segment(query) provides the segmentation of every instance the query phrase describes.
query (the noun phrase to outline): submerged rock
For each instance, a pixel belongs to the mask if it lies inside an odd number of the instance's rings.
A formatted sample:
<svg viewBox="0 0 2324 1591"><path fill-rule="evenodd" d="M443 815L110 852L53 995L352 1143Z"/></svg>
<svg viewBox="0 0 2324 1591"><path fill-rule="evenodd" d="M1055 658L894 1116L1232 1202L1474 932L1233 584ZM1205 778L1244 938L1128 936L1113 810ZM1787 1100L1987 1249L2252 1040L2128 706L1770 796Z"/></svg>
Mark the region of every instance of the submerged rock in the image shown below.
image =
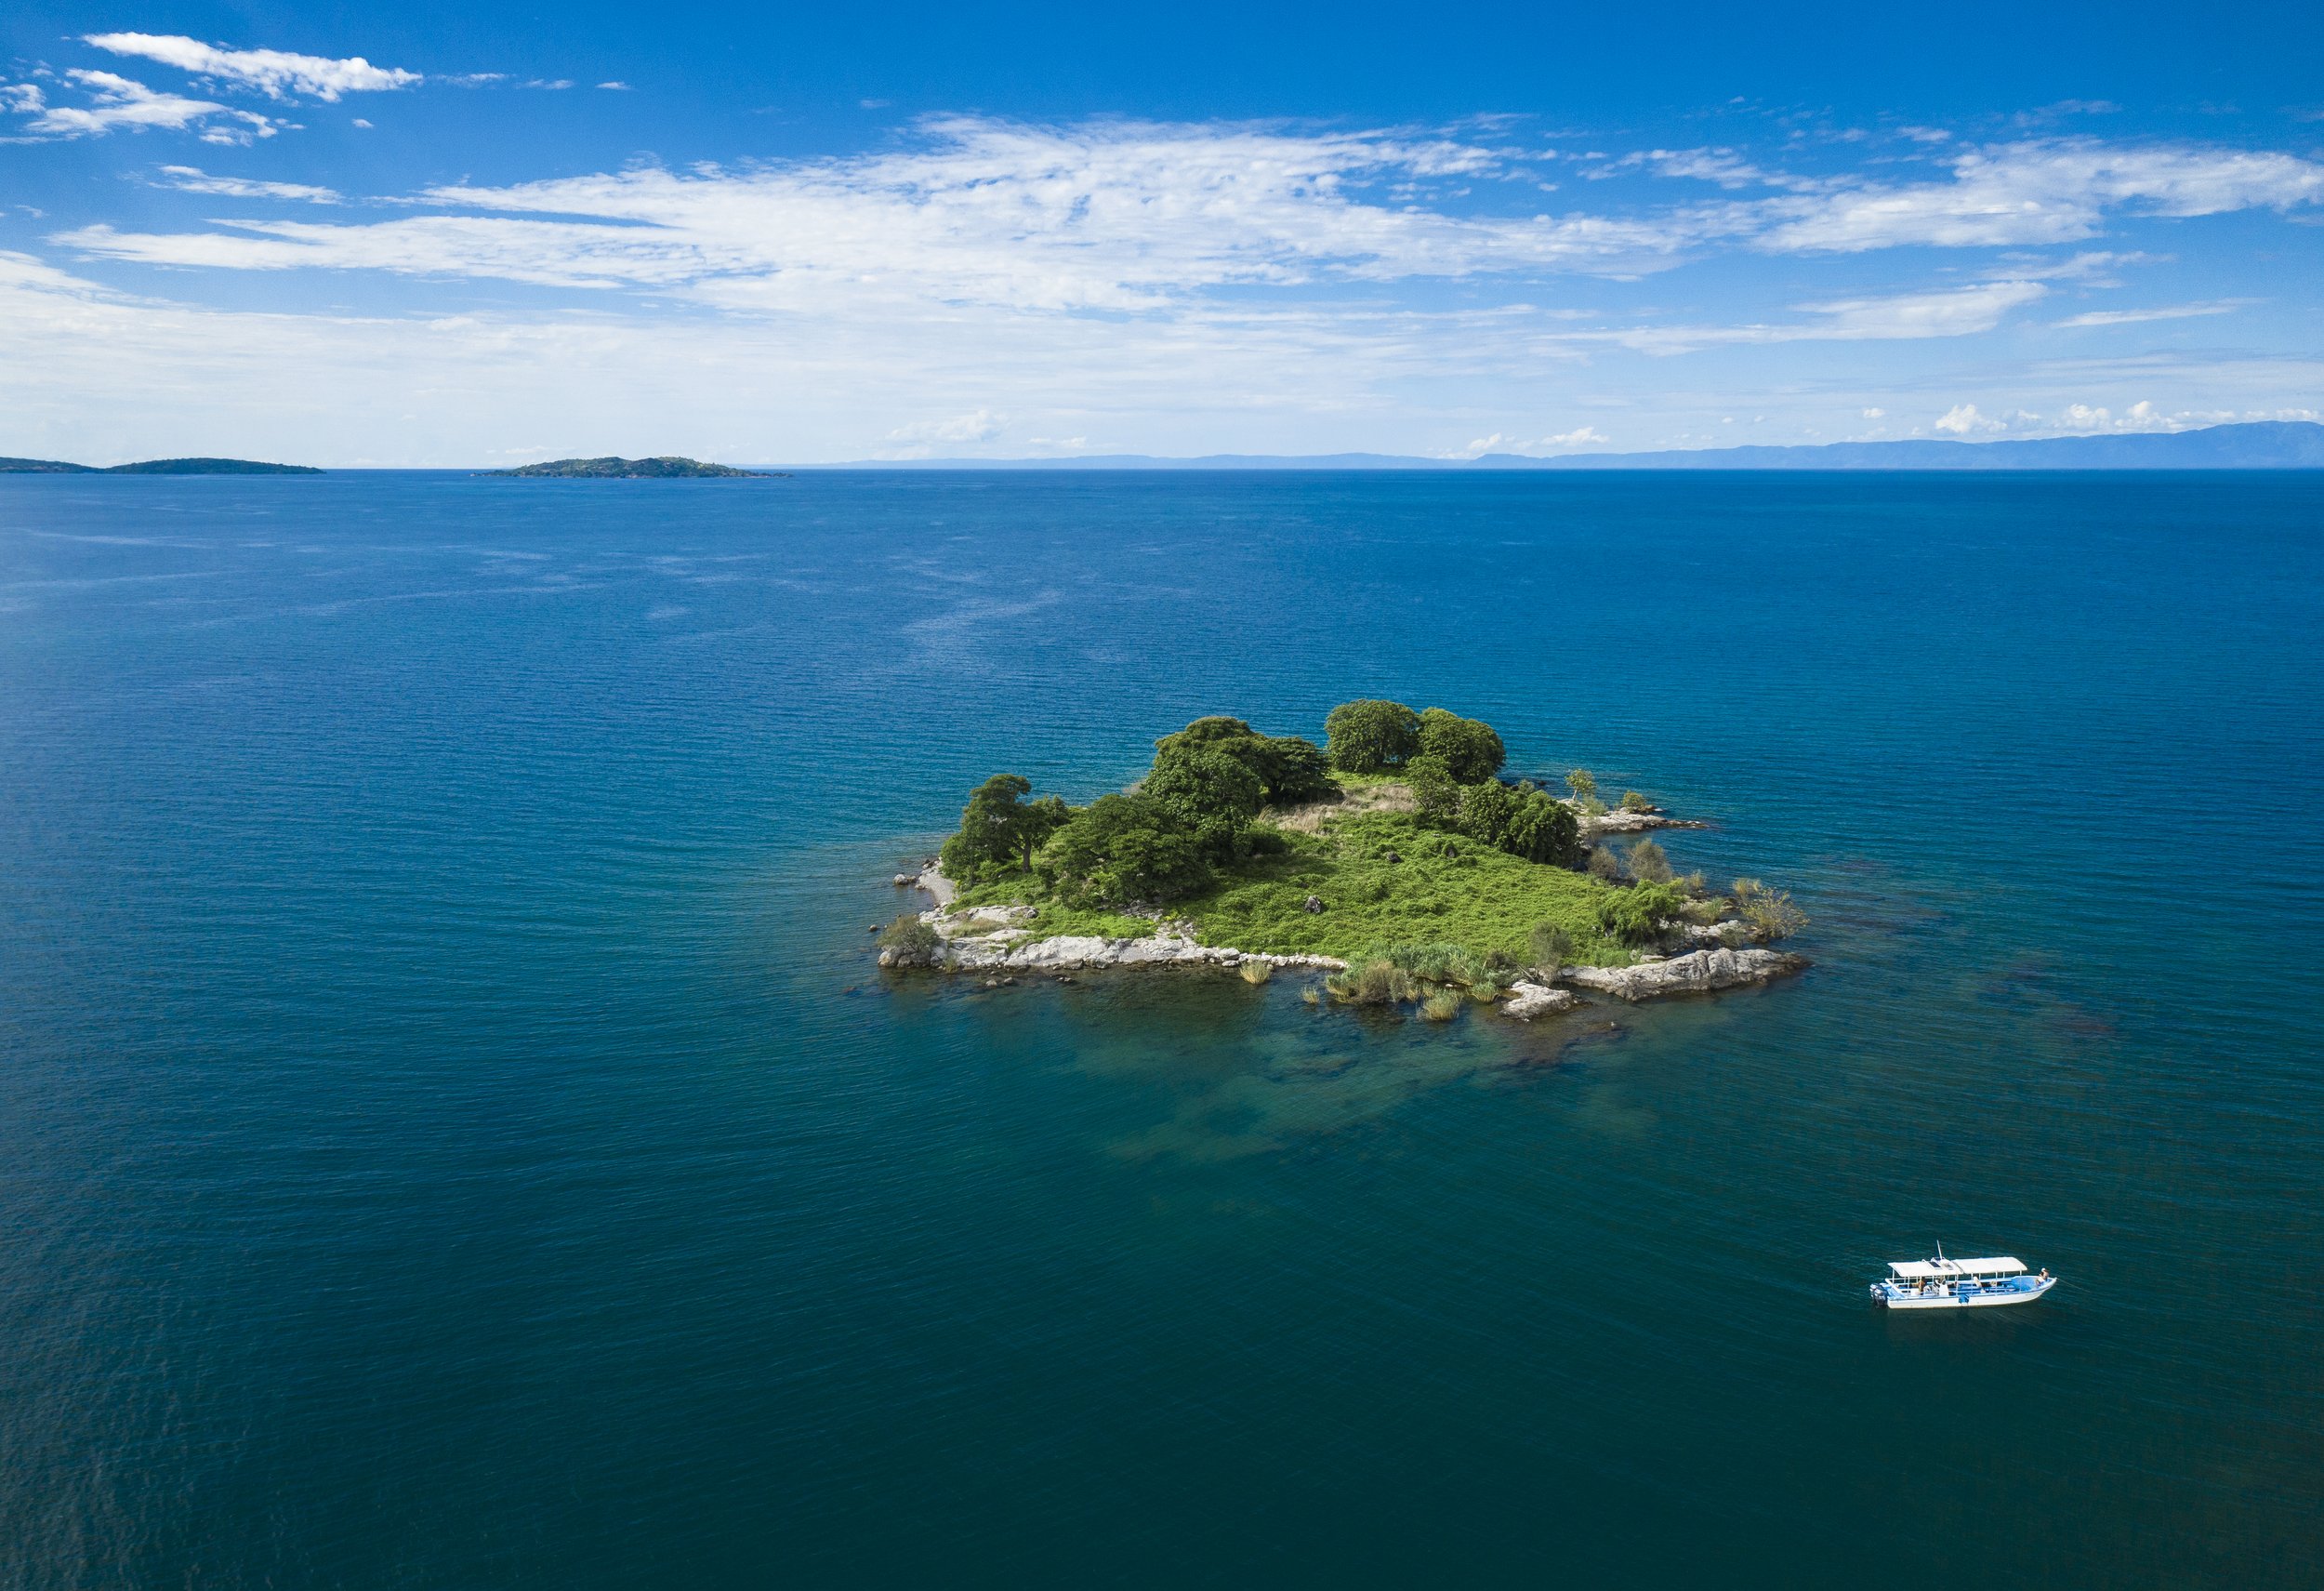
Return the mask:
<svg viewBox="0 0 2324 1591"><path fill-rule="evenodd" d="M1625 967L1568 966L1560 971L1564 981L1632 1001L1758 984L1800 971L1809 963L1803 956L1761 948L1723 948L1698 950L1664 960L1647 961Z"/></svg>
<svg viewBox="0 0 2324 1591"><path fill-rule="evenodd" d="M1538 1016L1559 1013L1573 1008L1578 999L1571 991L1527 981L1522 981L1512 987L1511 998L1500 1007L1504 1014L1521 1020L1531 1020Z"/></svg>

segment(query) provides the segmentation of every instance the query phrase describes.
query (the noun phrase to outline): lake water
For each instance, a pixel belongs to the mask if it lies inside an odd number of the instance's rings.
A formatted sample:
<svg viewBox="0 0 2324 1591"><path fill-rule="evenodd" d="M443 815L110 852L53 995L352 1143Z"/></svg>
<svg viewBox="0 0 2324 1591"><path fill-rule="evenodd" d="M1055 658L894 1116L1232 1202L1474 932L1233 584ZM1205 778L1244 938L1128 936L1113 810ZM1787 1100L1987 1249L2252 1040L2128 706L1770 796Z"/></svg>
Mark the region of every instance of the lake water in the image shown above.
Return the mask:
<svg viewBox="0 0 2324 1591"><path fill-rule="evenodd" d="M350 472L319 479L0 479L0 1583L11 1586L1862 1584L2314 1585L2324 1571L2323 962L2324 475L2131 477L816 474L764 483L556 483ZM1334 702L1380 694L1488 718L1525 773L1583 765L1713 826L1669 838L1674 863L1789 886L1811 915L1808 974L1769 989L1525 1028L1476 1013L1448 1029L1307 1012L1298 982L1153 973L996 989L876 973L865 927L900 909L888 876L949 829L971 785L1004 769L1082 801L1137 774L1155 736L1209 711L1314 736ZM2035 1307L1923 1320L1869 1311L1864 1283L1934 1244L2017 1254L2067 1279Z"/></svg>

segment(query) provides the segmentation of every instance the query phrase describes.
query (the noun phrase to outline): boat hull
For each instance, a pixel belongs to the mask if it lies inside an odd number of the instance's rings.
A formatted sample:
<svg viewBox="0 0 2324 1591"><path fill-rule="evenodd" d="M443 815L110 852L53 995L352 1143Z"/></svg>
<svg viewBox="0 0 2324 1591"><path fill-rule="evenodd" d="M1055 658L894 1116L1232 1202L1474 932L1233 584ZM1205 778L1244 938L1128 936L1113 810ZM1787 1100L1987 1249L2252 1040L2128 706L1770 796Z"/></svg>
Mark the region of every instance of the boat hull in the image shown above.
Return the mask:
<svg viewBox="0 0 2324 1591"><path fill-rule="evenodd" d="M1947 1290L1925 1293L1900 1293L1891 1295L1884 1283L1872 1285L1873 1301L1892 1310L1944 1310L2016 1306L2038 1301L2055 1284L2055 1278L2035 1279L2033 1285L2016 1288Z"/></svg>

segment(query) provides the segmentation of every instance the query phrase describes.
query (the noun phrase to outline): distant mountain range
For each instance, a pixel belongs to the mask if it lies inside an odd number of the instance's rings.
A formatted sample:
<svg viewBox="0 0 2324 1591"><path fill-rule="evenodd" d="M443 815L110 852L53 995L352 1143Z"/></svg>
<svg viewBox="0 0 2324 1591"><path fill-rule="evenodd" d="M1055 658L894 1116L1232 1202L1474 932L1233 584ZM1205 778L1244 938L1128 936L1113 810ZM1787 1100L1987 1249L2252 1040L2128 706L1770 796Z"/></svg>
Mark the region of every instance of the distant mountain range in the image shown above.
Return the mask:
<svg viewBox="0 0 2324 1591"><path fill-rule="evenodd" d="M73 474L101 473L180 475L321 474L324 471L311 467L225 458L193 457L152 460L108 467L93 467L61 461L0 457L0 473Z"/></svg>
<svg viewBox="0 0 2324 1591"><path fill-rule="evenodd" d="M1453 470L1457 471L1690 470L1884 471L2203 470L2324 469L2324 424L2266 420L2168 433L2117 434L1981 443L1924 440L1565 456L1545 457L1493 453L1472 460L1359 453L1310 456L1216 455L1186 458L1122 455L1000 460L970 458L864 462L832 468L865 469L1216 470Z"/></svg>

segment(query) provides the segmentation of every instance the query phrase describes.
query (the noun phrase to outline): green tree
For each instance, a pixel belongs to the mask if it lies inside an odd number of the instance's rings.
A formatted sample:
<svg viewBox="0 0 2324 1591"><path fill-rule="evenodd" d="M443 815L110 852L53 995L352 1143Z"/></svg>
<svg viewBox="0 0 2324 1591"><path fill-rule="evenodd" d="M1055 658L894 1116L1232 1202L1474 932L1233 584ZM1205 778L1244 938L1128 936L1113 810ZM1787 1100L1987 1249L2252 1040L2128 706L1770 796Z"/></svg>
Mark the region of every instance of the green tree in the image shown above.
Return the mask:
<svg viewBox="0 0 2324 1591"><path fill-rule="evenodd" d="M1327 745L1332 766L1352 773L1375 773L1398 766L1418 749L1419 719L1408 707L1389 700L1369 699L1348 702L1334 709L1326 721Z"/></svg>
<svg viewBox="0 0 2324 1591"><path fill-rule="evenodd" d="M1248 722L1229 716L1214 715L1195 720L1182 729L1155 741L1156 756L1196 746L1210 746L1220 742L1261 738Z"/></svg>
<svg viewBox="0 0 2324 1591"><path fill-rule="evenodd" d="M1446 709L1433 707L1419 714L1419 752L1441 759L1457 782L1467 786L1496 777L1505 762L1505 749L1497 732L1482 721L1459 717Z"/></svg>
<svg viewBox="0 0 2324 1591"><path fill-rule="evenodd" d="M1409 759L1403 771L1415 797L1416 814L1423 822L1451 826L1458 818L1462 792L1441 757L1423 754Z"/></svg>
<svg viewBox="0 0 2324 1591"><path fill-rule="evenodd" d="M1338 788L1330 778L1330 767L1324 750L1301 736L1255 736L1248 756L1266 788L1268 800L1272 804L1289 805L1323 800L1334 795Z"/></svg>
<svg viewBox="0 0 2324 1591"><path fill-rule="evenodd" d="M1116 905L1138 901L1167 901L1198 889L1210 876L1200 843L1167 805L1142 793L1103 795L1051 835L1037 857L1037 869L1047 885L1071 905Z"/></svg>
<svg viewBox="0 0 2324 1591"><path fill-rule="evenodd" d="M1207 749L1235 758L1260 778L1266 802L1287 805L1323 799L1334 790L1325 752L1304 738L1267 736L1254 732L1247 722L1230 716L1203 717L1156 742L1156 761L1191 749Z"/></svg>
<svg viewBox="0 0 2324 1591"><path fill-rule="evenodd" d="M1153 770L1140 788L1142 795L1172 814L1179 825L1194 836L1204 855L1215 862L1233 858L1243 829L1263 805L1264 789L1259 776L1227 751L1198 743L1178 747L1157 754Z"/></svg>
<svg viewBox="0 0 2324 1591"><path fill-rule="evenodd" d="M1028 803L1022 799L1030 793L1030 782L1018 775L999 775L986 780L971 794L958 831L945 842L940 856L946 875L964 883L1011 867L1030 868L1034 853L1051 831L1065 820L1067 810L1061 799L1053 796Z"/></svg>
<svg viewBox="0 0 2324 1591"><path fill-rule="evenodd" d="M1569 772L1565 781L1574 797L1586 804L1596 798L1596 787L1594 776L1589 769L1576 768Z"/></svg>

